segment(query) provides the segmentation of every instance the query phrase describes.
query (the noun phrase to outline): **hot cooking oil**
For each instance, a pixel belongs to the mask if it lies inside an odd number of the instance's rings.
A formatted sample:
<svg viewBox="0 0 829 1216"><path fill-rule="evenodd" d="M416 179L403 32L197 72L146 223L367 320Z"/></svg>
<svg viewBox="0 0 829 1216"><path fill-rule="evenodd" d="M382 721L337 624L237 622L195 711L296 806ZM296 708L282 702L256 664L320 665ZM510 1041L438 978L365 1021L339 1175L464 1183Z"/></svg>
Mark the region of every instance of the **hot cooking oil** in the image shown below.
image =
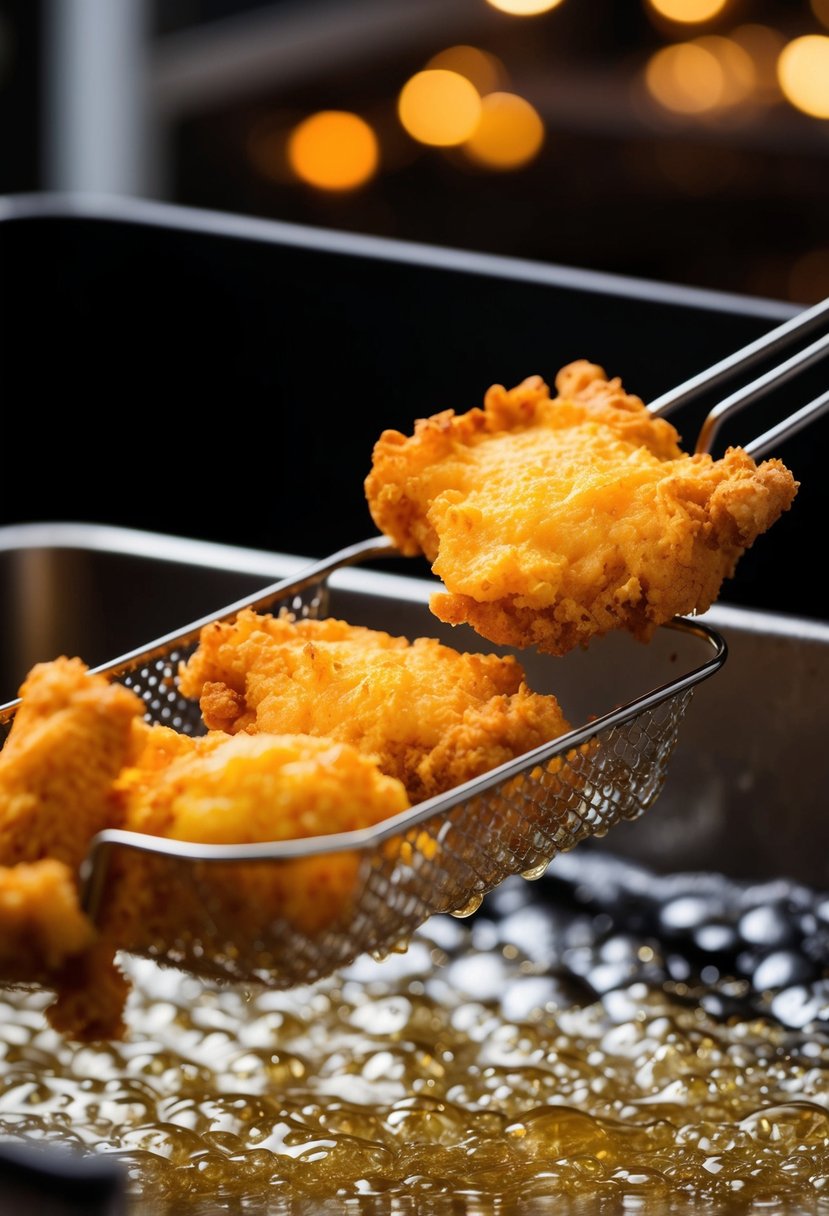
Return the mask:
<svg viewBox="0 0 829 1216"><path fill-rule="evenodd" d="M360 960L337 978L287 992L222 989L144 961L127 962L137 986L128 1011L130 1037L124 1042L70 1046L44 1024L42 994L0 993L0 1129L3 1135L75 1144L83 1151L115 1153L127 1169L134 1213L311 1212L331 1202L349 1212L463 1212L658 1211L778 1211L829 1208L829 1003L817 942L829 904L793 885L751 889L698 881L683 888L619 879L619 866L595 884L564 868L573 881L507 882L469 922L435 917L400 956ZM761 987L754 978L763 966L775 982Z"/></svg>

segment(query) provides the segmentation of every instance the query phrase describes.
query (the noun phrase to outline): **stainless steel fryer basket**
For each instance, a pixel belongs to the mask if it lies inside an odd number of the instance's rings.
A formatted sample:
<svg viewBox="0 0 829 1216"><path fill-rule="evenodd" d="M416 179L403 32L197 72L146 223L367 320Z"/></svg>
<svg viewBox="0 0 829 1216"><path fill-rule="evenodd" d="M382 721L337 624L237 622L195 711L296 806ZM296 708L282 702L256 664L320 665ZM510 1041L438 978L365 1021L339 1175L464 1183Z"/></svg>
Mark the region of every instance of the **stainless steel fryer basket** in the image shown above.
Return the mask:
<svg viewBox="0 0 829 1216"><path fill-rule="evenodd" d="M636 818L655 801L663 783L680 725L695 685L717 671L727 655L724 641L709 627L679 618L664 628L685 639L683 663L670 679L616 706L612 700L612 671L608 676L607 704L595 706L598 716L563 736L449 792L363 831L286 842L227 846L187 843L112 829L99 834L93 842L82 874L85 909L102 926L112 916L125 875L135 874L155 892L160 905L170 898L181 911L173 933L148 923L145 934L125 943L130 950L212 977L287 987L321 978L365 952L384 953L400 946L428 916L438 912L471 913L489 890L513 873L538 878L552 858L590 836L601 836L619 820ZM194 650L202 625L232 618L244 607L289 610L300 617L326 614L327 576L346 565L395 553L386 539L376 538L348 548L259 593L98 668L132 688L146 702L148 719L193 734L204 730L197 704L181 696L177 684L178 664ZM283 867L306 867L298 881L308 879L311 866L336 853L340 872L353 874L353 886L336 920L318 931L303 931L275 911L268 889ZM0 720L10 722L15 705L0 709ZM687 662L688 643L695 658Z"/></svg>

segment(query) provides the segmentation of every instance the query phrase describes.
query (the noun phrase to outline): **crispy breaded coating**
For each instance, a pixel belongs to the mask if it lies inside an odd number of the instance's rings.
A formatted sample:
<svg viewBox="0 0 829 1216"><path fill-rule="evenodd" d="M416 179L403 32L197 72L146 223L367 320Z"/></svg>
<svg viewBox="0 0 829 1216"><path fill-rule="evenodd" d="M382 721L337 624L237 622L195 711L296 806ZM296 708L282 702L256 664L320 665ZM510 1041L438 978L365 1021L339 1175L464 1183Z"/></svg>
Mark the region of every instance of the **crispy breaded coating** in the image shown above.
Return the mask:
<svg viewBox="0 0 829 1216"><path fill-rule="evenodd" d="M55 1002L46 1011L49 1022L53 1027L68 1038L84 1041L93 1041L123 1038L126 1032L124 1009L132 987L115 962L116 943L104 935L98 935L87 950L67 962L52 982L57 994Z"/></svg>
<svg viewBox="0 0 829 1216"><path fill-rule="evenodd" d="M297 732L341 740L376 758L381 770L401 780L415 803L453 787L564 733L569 727L554 697L532 693L524 682L524 671L515 658L459 653L432 639L408 640L333 619L294 621L244 610L233 624L213 623L202 630L199 648L180 672L180 689L185 695L199 699L207 726L234 733L241 731Z"/></svg>
<svg viewBox="0 0 829 1216"><path fill-rule="evenodd" d="M129 758L132 745L132 724L145 708L133 692L100 676L89 676L85 665L78 659L62 658L35 666L20 689L22 702L15 716L10 734L0 753L0 866L49 857L59 860L76 870L85 855L90 839L103 827L114 826L116 809L111 799L112 783Z"/></svg>
<svg viewBox="0 0 829 1216"><path fill-rule="evenodd" d="M148 738L147 753L123 773L119 786L126 827L179 840L221 844L301 839L365 828L409 808L402 783L381 773L374 762L347 744L305 735L240 734L233 736L218 732L188 742L190 747L161 768L155 764L161 726ZM206 924L222 921L243 941L255 940L276 917L305 933L319 932L345 913L354 894L359 855L353 852L325 854L275 865L201 866L198 886L215 900L208 919L191 890L173 894L172 902L158 900L156 891L149 891L138 915L118 933L124 946L183 932L195 915L194 930L204 933Z"/></svg>
<svg viewBox="0 0 829 1216"><path fill-rule="evenodd" d="M431 609L443 622L468 623L491 641L561 654L619 627L644 640L675 615L706 611L745 550L791 505L798 485L779 459L756 464L741 448L730 448L722 460L680 452L677 433L666 420L652 417L639 399L625 393L618 379L609 381L601 368L580 360L559 372L554 400L540 377L532 377L510 391L496 385L486 394L485 407L457 416L450 410L418 422L412 437L386 430L375 447L372 470L365 482L372 517L405 554L424 553L447 590L432 597Z"/></svg>
<svg viewBox="0 0 829 1216"><path fill-rule="evenodd" d="M95 831L112 826L183 840L228 843L303 838L369 826L410 806L402 784L380 772L374 761L342 742L299 736L213 734L197 740L140 720L141 700L100 676L90 677L81 661L64 659L37 667L21 688L23 700L0 758L0 836L10 865L0 865L0 983L39 983L56 991L56 1003L47 1011L50 1022L68 1036L84 1039L120 1037L124 1031L123 1012L129 986L114 962L117 949L144 950L190 937L210 948L209 932L225 932L223 943L264 938L278 920L310 934L348 913L360 858L355 852L323 855L279 865L204 867L196 887L181 881L181 872L127 849L113 854L97 929L79 907L77 868ZM38 860L17 860L29 850Z"/></svg>
<svg viewBox="0 0 829 1216"><path fill-rule="evenodd" d="M95 833L119 823L119 807L112 787L135 748L134 730L144 708L138 696L101 676L90 676L81 660L64 658L35 666L20 689L22 699L0 757L0 978L5 982L37 982L56 990L59 1000L47 1013L55 1025L86 1026L86 1037L94 1037L104 1021L113 1034L118 1026L127 984L113 968L114 946L98 943L95 929L81 910L78 897L78 868ZM108 990L117 988L121 993L117 1019L98 1015ZM65 1007L75 1010L70 1018L63 1017Z"/></svg>
<svg viewBox="0 0 829 1216"><path fill-rule="evenodd" d="M90 946L95 936L92 925L80 909L76 882L72 871L61 861L45 859L32 863L23 863L10 867L0 867L0 980L22 983L47 981L71 958L80 954Z"/></svg>

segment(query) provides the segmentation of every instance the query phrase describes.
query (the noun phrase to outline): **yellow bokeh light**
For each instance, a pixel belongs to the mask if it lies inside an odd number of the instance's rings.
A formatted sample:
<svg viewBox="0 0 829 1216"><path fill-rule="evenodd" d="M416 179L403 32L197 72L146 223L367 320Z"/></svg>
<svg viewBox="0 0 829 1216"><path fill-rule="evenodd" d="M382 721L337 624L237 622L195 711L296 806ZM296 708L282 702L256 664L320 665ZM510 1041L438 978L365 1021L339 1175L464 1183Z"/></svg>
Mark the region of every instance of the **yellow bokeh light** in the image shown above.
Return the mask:
<svg viewBox="0 0 829 1216"><path fill-rule="evenodd" d="M439 69L451 71L459 74L471 82L481 96L496 91L506 82L507 75L504 66L496 56L477 47L466 45L457 45L449 48L434 56L427 64L427 69Z"/></svg>
<svg viewBox="0 0 829 1216"><path fill-rule="evenodd" d="M725 72L718 58L709 48L691 42L664 47L652 56L646 67L646 84L652 96L664 107L677 113L698 114L710 110L721 104L726 92Z"/></svg>
<svg viewBox="0 0 829 1216"><path fill-rule="evenodd" d="M757 82L757 72L752 58L746 49L736 41L730 38L713 35L695 39L693 44L711 52L719 63L723 74L722 92L718 104L725 106L738 104L750 96Z"/></svg>
<svg viewBox="0 0 829 1216"><path fill-rule="evenodd" d="M442 69L420 71L408 81L401 92L398 103L398 113L403 126L413 138L428 145L444 147L455 146L467 140L477 126L481 110L481 99L473 84L465 77L456 72Z"/></svg>
<svg viewBox="0 0 829 1216"><path fill-rule="evenodd" d="M525 16L531 16L550 11L558 6L563 0L487 0L491 6L510 15Z"/></svg>
<svg viewBox="0 0 829 1216"><path fill-rule="evenodd" d="M816 18L825 26L829 27L829 0L811 0L811 4L812 10Z"/></svg>
<svg viewBox="0 0 829 1216"><path fill-rule="evenodd" d="M312 115L301 122L291 133L288 143L288 159L293 170L300 179L318 188L335 191L354 189L368 181L375 174L379 161L379 145L374 132L370 125L357 115L346 111L323 111Z"/></svg>
<svg viewBox="0 0 829 1216"><path fill-rule="evenodd" d="M726 6L728 0L648 0L651 7L657 14L672 21L685 24L692 24L706 22L719 15Z"/></svg>
<svg viewBox="0 0 829 1216"><path fill-rule="evenodd" d="M489 168L503 170L516 169L526 164L536 156L544 141L544 125L536 110L528 101L511 93L497 92L485 97L482 102L480 120L474 132L464 146L464 152L474 161Z"/></svg>
<svg viewBox="0 0 829 1216"><path fill-rule="evenodd" d="M829 35L807 35L795 39L784 48L778 60L778 79L784 94L791 104L808 115L829 120Z"/></svg>

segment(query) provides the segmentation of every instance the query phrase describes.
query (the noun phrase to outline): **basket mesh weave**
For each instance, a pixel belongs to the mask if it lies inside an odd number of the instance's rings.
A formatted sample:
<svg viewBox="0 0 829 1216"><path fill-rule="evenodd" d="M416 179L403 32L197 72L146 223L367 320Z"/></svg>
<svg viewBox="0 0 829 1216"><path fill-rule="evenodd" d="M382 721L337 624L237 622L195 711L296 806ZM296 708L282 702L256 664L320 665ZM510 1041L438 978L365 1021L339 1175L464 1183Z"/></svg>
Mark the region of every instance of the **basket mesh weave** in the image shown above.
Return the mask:
<svg viewBox="0 0 829 1216"><path fill-rule="evenodd" d="M365 952L384 953L401 946L424 920L436 912L470 913L486 893L511 874L537 878L552 858L590 836L601 836L619 820L638 817L658 796L692 690L688 687L626 721L599 731L577 747L555 753L541 764L530 760L520 773L449 808L366 850L347 854L354 873L353 894L336 922L317 932L302 932L282 917L268 894L282 867L301 866L307 861L279 858L262 861L200 861L134 851L119 845L108 848L100 920L118 916L118 903L136 880L155 893L159 908L170 898L182 909L173 938L163 915L158 926L150 919L129 949L202 974L285 987L321 978ZM182 697L177 688L177 665L195 649L193 644L174 647L118 676L146 702L148 719L194 735L204 730L197 704ZM305 618L326 614L326 588L320 585L275 605Z"/></svg>

